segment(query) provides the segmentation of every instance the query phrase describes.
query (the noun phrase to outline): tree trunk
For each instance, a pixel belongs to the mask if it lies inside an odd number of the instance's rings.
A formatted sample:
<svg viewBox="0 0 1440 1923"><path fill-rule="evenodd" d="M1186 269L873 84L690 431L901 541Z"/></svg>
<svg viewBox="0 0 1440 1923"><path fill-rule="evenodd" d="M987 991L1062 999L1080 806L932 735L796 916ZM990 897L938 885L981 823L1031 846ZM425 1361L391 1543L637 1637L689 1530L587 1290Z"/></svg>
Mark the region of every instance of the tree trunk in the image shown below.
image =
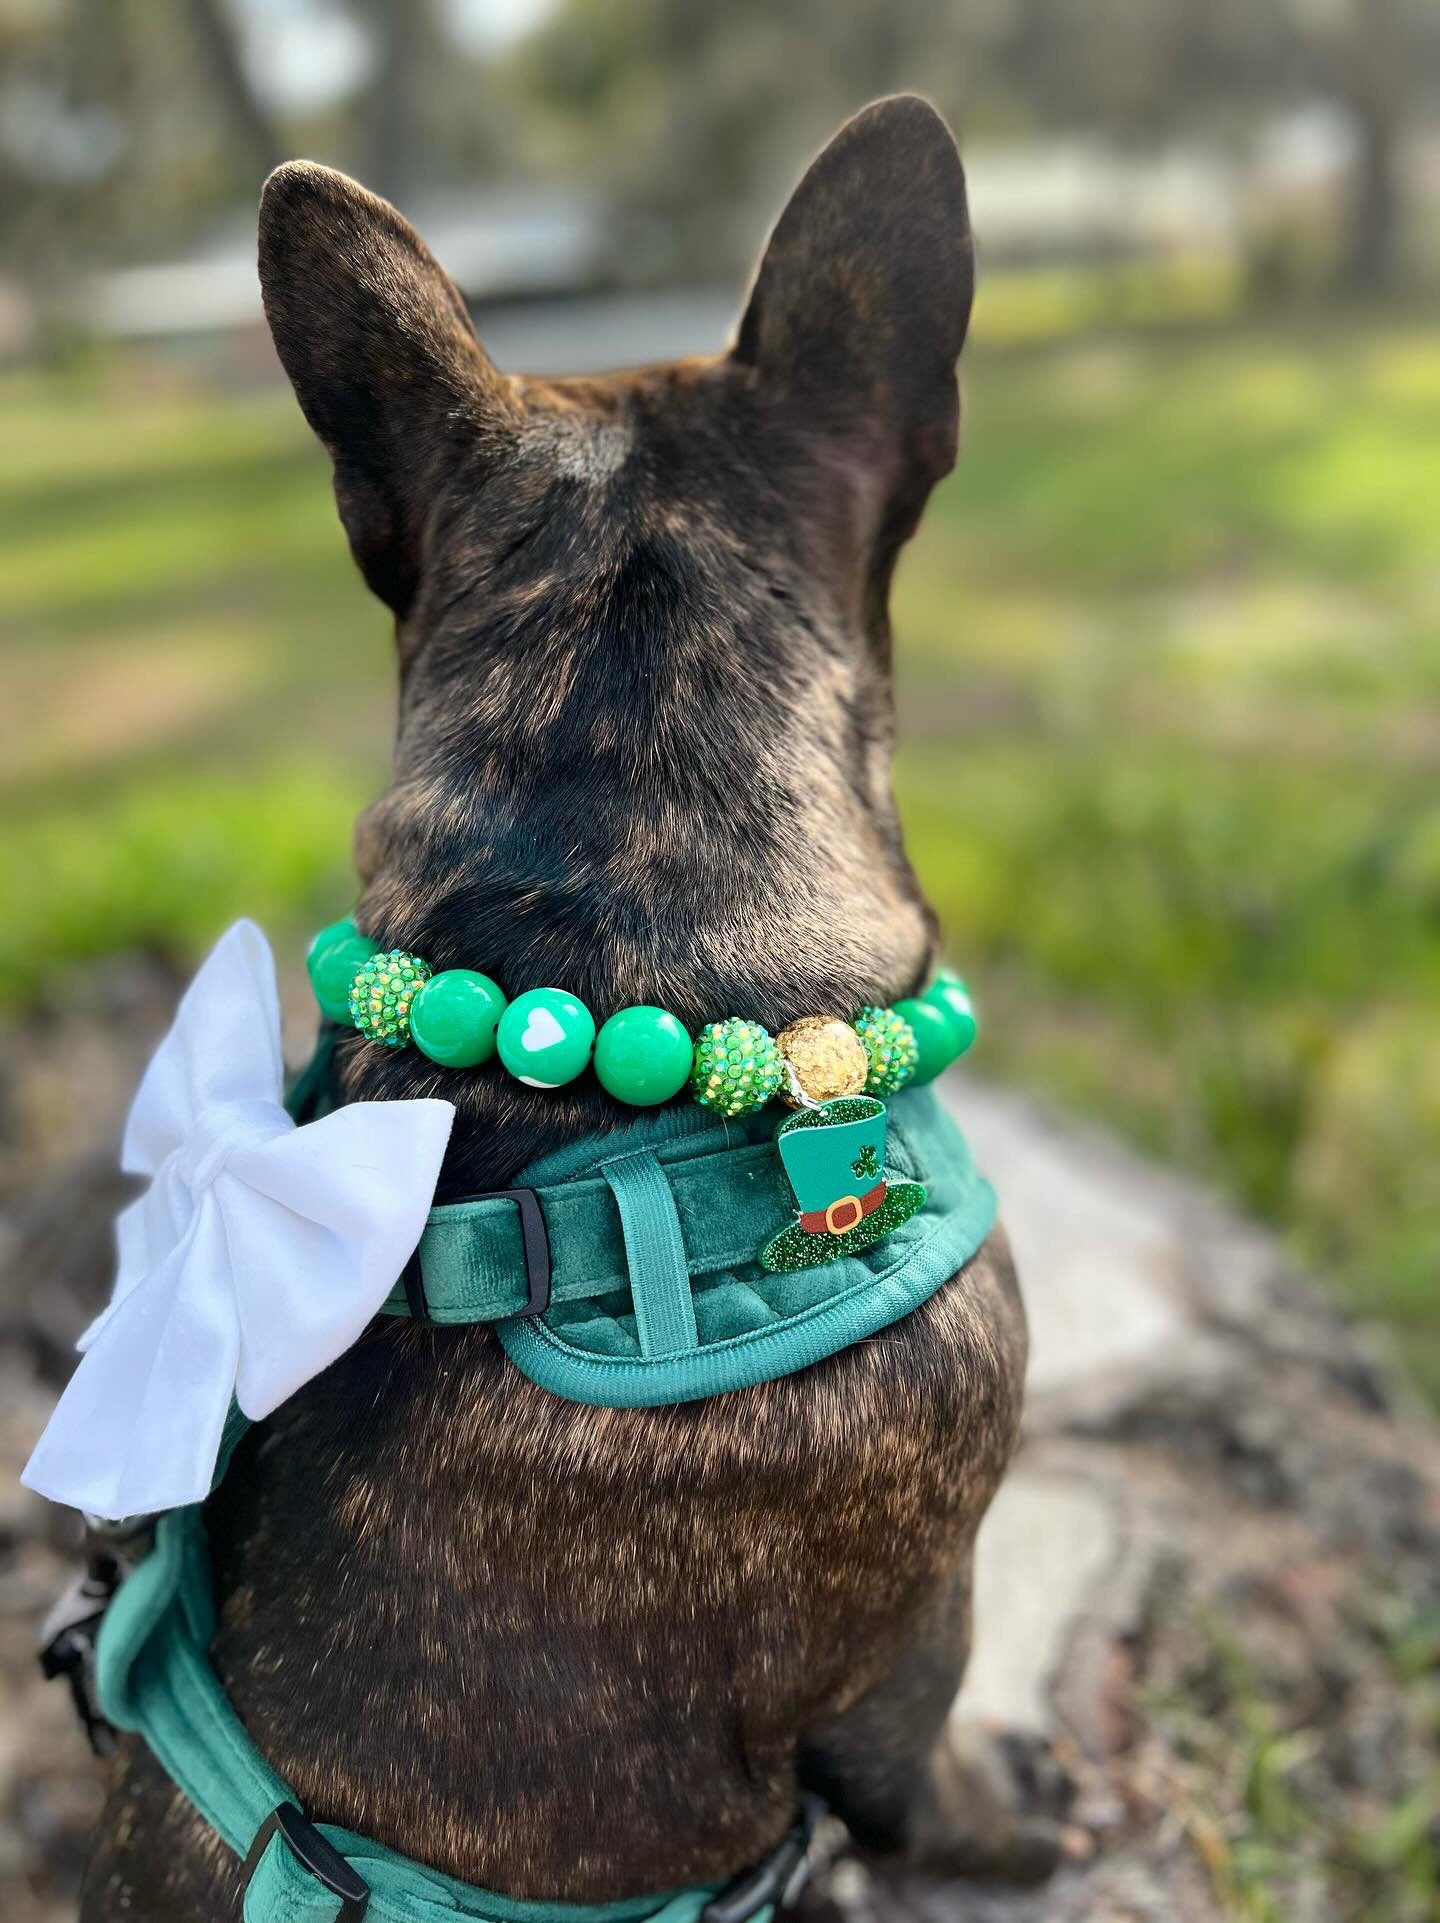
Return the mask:
<svg viewBox="0 0 1440 1923"><path fill-rule="evenodd" d="M425 38L431 27L427 7L416 0L406 7L393 0L369 0L365 9L376 44L376 74L367 103L364 135L366 183L374 192L399 203L414 181L416 152L421 130L419 88L425 63Z"/></svg>
<svg viewBox="0 0 1440 1923"><path fill-rule="evenodd" d="M285 158L272 120L251 85L220 0L185 0L198 42L211 75L221 107L261 179Z"/></svg>
<svg viewBox="0 0 1440 1923"><path fill-rule="evenodd" d="M1340 277L1345 291L1359 295L1381 294L1394 286L1399 274L1401 195L1399 172L1399 127L1380 102L1352 103L1358 143L1351 189Z"/></svg>
<svg viewBox="0 0 1440 1923"><path fill-rule="evenodd" d="M1364 298L1390 291L1399 275L1402 219L1400 161L1407 103L1412 91L1410 63L1421 56L1414 35L1407 30L1408 14L1403 0L1350 0L1348 29L1331 45L1331 81L1350 116L1356 144L1340 264L1340 283L1345 292Z"/></svg>

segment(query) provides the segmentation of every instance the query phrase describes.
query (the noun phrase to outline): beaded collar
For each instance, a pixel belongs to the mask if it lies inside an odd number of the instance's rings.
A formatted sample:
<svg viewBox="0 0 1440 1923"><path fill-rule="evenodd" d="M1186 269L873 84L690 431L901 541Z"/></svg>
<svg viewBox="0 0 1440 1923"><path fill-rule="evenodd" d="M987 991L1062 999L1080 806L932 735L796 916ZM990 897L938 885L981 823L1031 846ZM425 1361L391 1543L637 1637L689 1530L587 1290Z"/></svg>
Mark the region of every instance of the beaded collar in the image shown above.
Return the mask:
<svg viewBox="0 0 1440 1923"><path fill-rule="evenodd" d="M945 968L922 994L887 1007L865 1006L849 1018L839 1013L802 1017L773 1037L759 1022L735 1014L710 1022L695 1037L666 1009L645 1004L620 1008L599 1025L582 1000L562 988L536 986L509 998L492 977L467 967L435 972L422 957L400 949L383 951L348 918L321 929L312 942L306 963L316 998L326 1017L389 1049L413 1044L431 1061L447 1069L480 1066L498 1055L501 1066L524 1085L545 1090L566 1085L591 1068L604 1090L622 1103L643 1108L665 1103L687 1087L697 1104L729 1118L752 1113L777 1097L791 1107L811 1108L831 1100L864 1095L883 1098L931 1081L971 1046L978 1029L965 981Z"/></svg>

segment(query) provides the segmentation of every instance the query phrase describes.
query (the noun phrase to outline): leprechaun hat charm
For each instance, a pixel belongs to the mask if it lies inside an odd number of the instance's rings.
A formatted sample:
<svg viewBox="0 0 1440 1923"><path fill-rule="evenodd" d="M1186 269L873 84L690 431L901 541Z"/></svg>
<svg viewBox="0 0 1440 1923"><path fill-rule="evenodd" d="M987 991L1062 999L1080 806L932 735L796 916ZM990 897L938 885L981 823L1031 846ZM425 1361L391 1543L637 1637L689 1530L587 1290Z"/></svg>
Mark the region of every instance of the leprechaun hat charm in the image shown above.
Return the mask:
<svg viewBox="0 0 1440 1923"><path fill-rule="evenodd" d="M759 1252L760 1266L774 1273L797 1271L868 1249L919 1211L927 1192L919 1182L885 1180L885 1152L888 1118L884 1103L872 1096L839 1097L793 1114L780 1126L775 1139L798 1206L797 1220L770 1239Z"/></svg>

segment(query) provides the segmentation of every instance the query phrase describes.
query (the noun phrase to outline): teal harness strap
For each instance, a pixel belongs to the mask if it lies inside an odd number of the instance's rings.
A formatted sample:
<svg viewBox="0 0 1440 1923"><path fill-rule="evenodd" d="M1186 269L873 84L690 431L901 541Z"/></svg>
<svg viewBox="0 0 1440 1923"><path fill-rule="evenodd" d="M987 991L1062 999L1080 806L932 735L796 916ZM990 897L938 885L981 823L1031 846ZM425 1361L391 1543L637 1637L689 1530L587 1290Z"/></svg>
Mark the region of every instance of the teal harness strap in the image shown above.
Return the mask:
<svg viewBox="0 0 1440 1923"><path fill-rule="evenodd" d="M103 1615L95 1650L95 1685L100 1708L114 1728L137 1733L201 1815L240 1859L245 1860L275 1811L288 1804L299 1814L294 1792L265 1761L228 1700L207 1653L215 1630L210 1558L200 1505L169 1512L158 1519L153 1546L120 1586ZM312 1827L368 1889L366 1915L386 1923L560 1923L697 1923L716 1886L595 1905L544 1903L512 1898L459 1882L338 1825L319 1823ZM244 1897L243 1923L344 1923L343 1900L314 1876L277 1829L253 1862ZM217 1487L249 1422L233 1404L222 1437L215 1478ZM754 1922L770 1923L768 1908Z"/></svg>
<svg viewBox="0 0 1440 1923"><path fill-rule="evenodd" d="M670 1184L653 1153L647 1148L601 1164L602 1174L613 1192L621 1218L641 1353L647 1357L696 1349L698 1338L686 1249Z"/></svg>
<svg viewBox="0 0 1440 1923"><path fill-rule="evenodd" d="M662 1164L684 1238L687 1272L700 1275L749 1258L765 1233L794 1207L771 1142L749 1144L741 1134L732 1147L712 1125L706 1132L722 1145L702 1162ZM525 1309L526 1287L520 1219L514 1203L496 1198L446 1204L432 1211L418 1250L430 1320L445 1325L502 1320ZM613 1186L602 1176L531 1185L542 1207L550 1244L554 1302L586 1301L629 1288L633 1272ZM723 1176L734 1189L733 1205L717 1218L709 1204L717 1179ZM383 1306L386 1314L410 1313L403 1288L396 1288Z"/></svg>
<svg viewBox="0 0 1440 1923"><path fill-rule="evenodd" d="M758 1244L794 1217L795 1202L770 1139L759 1150L697 1135L688 1145L693 1160L678 1160L687 1144L671 1140L653 1145L652 1174L667 1182L683 1244L690 1307L672 1322L657 1319L657 1305L679 1294L679 1259L669 1238L632 1265L616 1291L597 1288L567 1297L557 1290L551 1314L501 1321L496 1331L509 1357L528 1378L561 1397L601 1406L639 1407L701 1399L793 1373L873 1335L914 1310L978 1250L995 1221L995 1193L976 1171L968 1146L930 1088L904 1091L891 1100L887 1172L925 1184L926 1205L877 1245L793 1274L764 1274L755 1258ZM546 1158L517 1179L585 1187L598 1144ZM600 1164L607 1175L623 1164L612 1153ZM548 1218L553 1187L537 1189Z"/></svg>

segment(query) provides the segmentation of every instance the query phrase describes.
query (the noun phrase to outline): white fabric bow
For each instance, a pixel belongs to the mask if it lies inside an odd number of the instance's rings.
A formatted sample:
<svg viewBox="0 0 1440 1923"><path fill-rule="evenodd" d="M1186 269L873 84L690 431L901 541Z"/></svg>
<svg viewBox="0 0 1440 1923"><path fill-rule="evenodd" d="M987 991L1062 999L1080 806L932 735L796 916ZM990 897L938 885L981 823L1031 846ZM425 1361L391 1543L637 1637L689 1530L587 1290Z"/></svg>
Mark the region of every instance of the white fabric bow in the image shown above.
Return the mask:
<svg viewBox="0 0 1440 1923"><path fill-rule="evenodd" d="M438 1100L354 1103L298 1129L282 1107L283 1069L273 957L259 928L245 920L230 928L200 969L144 1076L128 1120L121 1159L127 1172L151 1177L149 1189L117 1220L118 1270L111 1303L80 1339L82 1358L21 1478L46 1497L111 1520L202 1500L209 1492L232 1393L247 1417L261 1419L352 1345L392 1288L422 1234L454 1116L453 1104Z"/></svg>

